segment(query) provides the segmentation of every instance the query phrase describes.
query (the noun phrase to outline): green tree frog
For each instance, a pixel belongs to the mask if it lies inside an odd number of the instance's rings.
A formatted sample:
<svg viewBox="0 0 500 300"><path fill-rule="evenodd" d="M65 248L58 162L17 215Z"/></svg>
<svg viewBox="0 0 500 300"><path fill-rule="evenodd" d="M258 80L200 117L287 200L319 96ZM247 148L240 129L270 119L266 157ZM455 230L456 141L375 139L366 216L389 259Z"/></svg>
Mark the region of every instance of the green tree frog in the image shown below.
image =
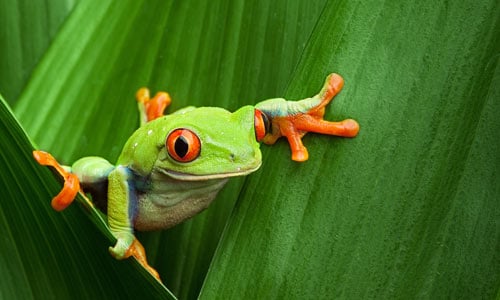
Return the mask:
<svg viewBox="0 0 500 300"><path fill-rule="evenodd" d="M304 134L310 132L347 137L357 136L359 128L357 121L350 119L338 122L323 121L325 107L342 88L344 83L342 77L336 74L329 74L321 91L316 96L298 101L289 101L280 98L265 100L253 106L245 106L232 113L224 109L213 107L185 108L169 115L162 115L171 100L167 93L159 92L151 100L147 89L141 88L136 95L140 113L141 125L127 141L115 166L101 157L85 157L78 160L70 167L60 165L48 152L34 151L33 155L40 164L53 167L65 180L63 190L51 200L54 210L61 211L71 203L78 192L91 194L93 203L100 203L107 215L110 230L117 240L116 244L108 249L117 260L133 256L159 280L158 274L147 262L144 249L134 235L134 230L155 230L169 228L195 215L206 208L230 177L246 175L257 170L261 164L260 142L272 145L280 136L285 136L289 143L294 161L304 161L308 159L308 153L301 140Z"/></svg>

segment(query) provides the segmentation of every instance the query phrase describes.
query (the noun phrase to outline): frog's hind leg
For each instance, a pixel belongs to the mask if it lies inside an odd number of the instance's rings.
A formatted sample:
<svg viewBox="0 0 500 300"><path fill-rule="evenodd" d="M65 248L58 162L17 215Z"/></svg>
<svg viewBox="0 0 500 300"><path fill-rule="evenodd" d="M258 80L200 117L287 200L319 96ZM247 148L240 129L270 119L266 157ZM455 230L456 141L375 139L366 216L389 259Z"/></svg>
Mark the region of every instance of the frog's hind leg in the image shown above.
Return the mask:
<svg viewBox="0 0 500 300"><path fill-rule="evenodd" d="M36 150L32 152L35 159L41 165L53 167L64 179L64 185L62 190L52 200L51 204L54 210L59 211L63 210L72 203L77 194L80 190L80 183L78 177L74 174L69 172L67 167L60 165L53 156L49 153L42 151Z"/></svg>

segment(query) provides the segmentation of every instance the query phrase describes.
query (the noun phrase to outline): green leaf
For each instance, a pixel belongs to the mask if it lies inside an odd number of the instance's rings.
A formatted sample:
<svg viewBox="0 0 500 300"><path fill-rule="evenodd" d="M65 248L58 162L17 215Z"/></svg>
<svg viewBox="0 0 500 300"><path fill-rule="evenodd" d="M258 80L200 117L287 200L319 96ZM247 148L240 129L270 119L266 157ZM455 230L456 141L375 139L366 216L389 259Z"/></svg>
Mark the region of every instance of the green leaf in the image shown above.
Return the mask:
<svg viewBox="0 0 500 300"><path fill-rule="evenodd" d="M18 119L39 148L50 151L64 164L86 155L100 155L114 162L138 122L133 95L140 86L168 90L174 101L170 111L189 105L220 106L231 110L272 97L304 98L316 94L328 72L337 72L347 80L343 91L327 109L326 118L334 120L350 117L359 120L362 132L353 140L309 134L304 140L311 157L305 164L292 163L286 141L271 147L262 146L264 158L262 169L245 179L232 180L210 209L190 221L164 233L140 234L152 263L159 270L167 286L180 298L196 298L204 281L201 298L365 298L369 297L392 298L494 298L500 291L500 232L498 134L499 89L499 5L494 1L396 3L353 1L282 1L245 3L237 1L109 1L82 0L69 15L17 101L15 96L25 84L27 75L11 77L2 64L1 82L9 82L10 91L0 84L0 92L8 94ZM89 219L85 211L74 205L61 213L51 211L49 201L61 186L46 168L36 166L31 157L31 147L11 114L2 106L1 191L0 221L6 232L0 246L0 296L24 298L41 295L68 298L157 297L169 295L132 260L114 261L106 251L111 242ZM23 59L2 53L1 61L14 65L17 71L23 69ZM40 33L21 35L23 48L40 38ZM9 54L18 48L8 47Z"/></svg>
<svg viewBox="0 0 500 300"><path fill-rule="evenodd" d="M291 97L307 96L308 82L318 82L326 70L335 70L346 77L345 89L328 110L334 118L353 117L361 123L360 135L353 140L342 140L309 135L305 140L311 151L311 159L305 164L294 164L275 149L266 149L262 172L249 178L217 251L202 292L203 298L260 298L299 299L312 297L357 299L372 298L493 298L498 293L500 278L500 206L499 111L500 113L499 2L456 2L452 5L430 1L401 4L354 1L331 1L325 8L286 94Z"/></svg>
<svg viewBox="0 0 500 300"><path fill-rule="evenodd" d="M75 5L76 0L59 0L41 1L19 0L4 0L0 2L0 44L1 48L0 63L0 90L5 98L11 103L15 103L23 88L27 82L34 68L44 53L66 17Z"/></svg>

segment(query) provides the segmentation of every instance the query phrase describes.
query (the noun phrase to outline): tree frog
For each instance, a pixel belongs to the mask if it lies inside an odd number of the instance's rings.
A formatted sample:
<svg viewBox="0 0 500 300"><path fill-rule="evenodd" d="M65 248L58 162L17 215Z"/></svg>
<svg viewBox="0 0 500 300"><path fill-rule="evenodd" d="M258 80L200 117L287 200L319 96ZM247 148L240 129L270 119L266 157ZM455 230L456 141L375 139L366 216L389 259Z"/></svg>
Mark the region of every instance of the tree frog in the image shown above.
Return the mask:
<svg viewBox="0 0 500 300"><path fill-rule="evenodd" d="M91 194L93 203L100 203L107 215L110 230L117 240L116 244L108 250L117 260L133 256L151 273L159 279L158 273L147 263L144 249L134 235L134 230L155 230L169 228L195 215L206 208L230 177L247 175L257 170L261 164L260 142L272 144L281 136L287 137L294 161L306 161L309 154L300 139L308 132L349 137L357 136L359 124L351 119L335 122L323 120L325 107L342 88L345 81L337 74L329 74L322 89L316 96L298 101L290 101L280 98L265 100L253 106L245 106L232 113L222 108L210 107L187 107L169 115L163 115L163 111L171 102L169 94L160 91L151 100L147 89L141 88L136 95L140 114L141 125L127 141L115 165L100 157L85 157L78 160L70 167L60 165L49 153L37 150L32 153L39 164L53 167L64 179L63 190L51 200L53 208L58 211L65 209L73 200L78 192Z"/></svg>

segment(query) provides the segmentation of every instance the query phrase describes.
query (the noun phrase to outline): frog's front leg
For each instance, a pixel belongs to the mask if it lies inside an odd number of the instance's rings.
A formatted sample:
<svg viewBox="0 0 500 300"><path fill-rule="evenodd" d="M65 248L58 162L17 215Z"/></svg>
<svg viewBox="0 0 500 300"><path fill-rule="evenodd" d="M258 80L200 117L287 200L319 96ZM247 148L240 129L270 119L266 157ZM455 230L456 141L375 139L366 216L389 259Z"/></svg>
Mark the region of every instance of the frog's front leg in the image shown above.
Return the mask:
<svg viewBox="0 0 500 300"><path fill-rule="evenodd" d="M352 137L356 136L359 130L359 124L354 120L348 119L338 122L334 122L323 120L326 105L328 105L336 94L342 89L344 82L341 76L337 74L330 74L326 79L323 87L319 93L314 97L296 101L288 101L284 99L272 99L261 102L255 106L271 121L270 131L266 133L262 140L265 144L273 144L279 137L283 136L287 138L292 152L292 160L297 161L304 161L308 159L308 153L301 139L308 132L312 132L347 137Z"/></svg>
<svg viewBox="0 0 500 300"><path fill-rule="evenodd" d="M144 247L141 244L134 236L132 226L132 221L134 210L129 208L134 206L135 196L133 189L129 189L130 176L130 172L127 168L120 166L116 168L103 158L97 157L85 157L77 161L70 167L60 165L52 155L44 151L34 150L33 155L39 164L52 167L64 178L64 186L60 193L54 197L51 203L53 208L59 212L71 204L79 191L89 206L93 206L92 202L86 197L81 187L95 184L99 182L108 180L108 221L110 230L117 239L117 243L114 247L110 247L110 252L115 258L122 259L132 256L145 268L154 276L159 279L158 272L147 263Z"/></svg>
<svg viewBox="0 0 500 300"><path fill-rule="evenodd" d="M87 191L91 194L94 201L96 196L92 191L98 191L90 187L95 186L99 187L99 183L107 181L107 176L115 167L102 157L85 157L78 160L70 167L60 165L51 154L40 150L34 150L33 155L39 164L52 167L62 176L64 181L62 190L52 200L51 204L55 211L62 211L72 203L79 191L85 202L88 207L94 207L94 204L89 200L85 194Z"/></svg>
<svg viewBox="0 0 500 300"><path fill-rule="evenodd" d="M110 230L117 240L115 246L109 248L111 255L117 259L124 259L132 256L156 278L160 279L157 271L148 264L144 248L134 236L133 227L133 220L137 211L138 200L135 189L131 186L132 178L132 173L126 166L118 166L108 175L108 222Z"/></svg>

